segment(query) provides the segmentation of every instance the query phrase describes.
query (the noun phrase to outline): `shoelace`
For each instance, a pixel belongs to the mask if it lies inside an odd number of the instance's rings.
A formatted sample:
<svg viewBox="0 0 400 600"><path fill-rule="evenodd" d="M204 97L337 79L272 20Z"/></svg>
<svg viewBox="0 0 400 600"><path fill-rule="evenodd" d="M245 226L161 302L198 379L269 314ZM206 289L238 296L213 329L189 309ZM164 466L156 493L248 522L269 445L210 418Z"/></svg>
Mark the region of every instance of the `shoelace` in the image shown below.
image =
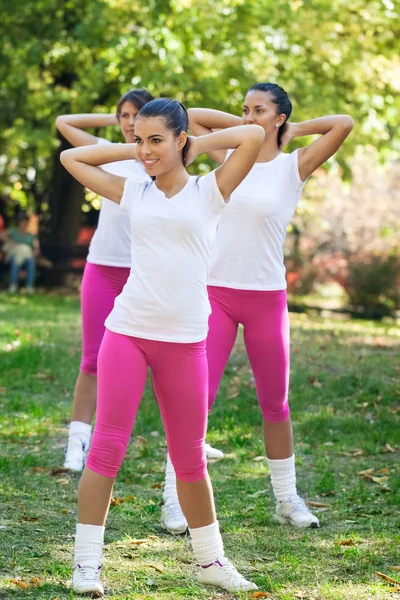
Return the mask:
<svg viewBox="0 0 400 600"><path fill-rule="evenodd" d="M311 512L307 506L302 498L298 496L293 496L295 497L290 497L288 501L291 503L293 507L301 512L304 512L311 513Z"/></svg>
<svg viewBox="0 0 400 600"><path fill-rule="evenodd" d="M81 567L78 563L76 566L83 578L87 580L100 580L100 578L101 566L95 567L87 566Z"/></svg>
<svg viewBox="0 0 400 600"><path fill-rule="evenodd" d="M221 565L222 568L227 575L228 575L227 579L229 578L235 581L240 581L238 582L246 581L243 575L240 574L235 567L231 562L226 563L228 564Z"/></svg>
<svg viewBox="0 0 400 600"><path fill-rule="evenodd" d="M183 513L183 512L179 504L175 503L173 504L167 504L165 505L169 512L174 518L184 516Z"/></svg>

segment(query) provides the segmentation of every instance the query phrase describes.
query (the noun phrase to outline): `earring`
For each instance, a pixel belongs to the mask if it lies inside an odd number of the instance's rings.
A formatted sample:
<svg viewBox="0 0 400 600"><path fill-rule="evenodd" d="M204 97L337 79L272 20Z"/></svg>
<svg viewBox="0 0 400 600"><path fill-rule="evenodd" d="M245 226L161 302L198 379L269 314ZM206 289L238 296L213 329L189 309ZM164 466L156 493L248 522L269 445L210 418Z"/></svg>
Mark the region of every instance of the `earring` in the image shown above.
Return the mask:
<svg viewBox="0 0 400 600"><path fill-rule="evenodd" d="M279 124L277 122L276 127L279 127Z"/></svg>

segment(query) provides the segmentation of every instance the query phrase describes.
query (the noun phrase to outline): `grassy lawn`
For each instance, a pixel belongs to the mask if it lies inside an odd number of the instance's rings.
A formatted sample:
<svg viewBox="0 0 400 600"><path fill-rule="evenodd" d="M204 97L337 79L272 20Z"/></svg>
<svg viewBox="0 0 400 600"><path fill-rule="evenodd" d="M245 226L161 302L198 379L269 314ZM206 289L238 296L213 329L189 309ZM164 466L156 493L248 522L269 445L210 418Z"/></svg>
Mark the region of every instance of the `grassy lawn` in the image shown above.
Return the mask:
<svg viewBox="0 0 400 600"><path fill-rule="evenodd" d="M263 449L260 417L252 377L239 339L210 419L208 440L225 451L228 457L209 466L228 557L273 600L356 600L400 598L400 584L396 586L376 576L377 571L400 581L399 565L400 519L400 428L400 329L391 322L381 324L291 314L292 336L291 408L294 422L299 489L309 501L320 504L317 510L322 529L301 531L274 522L274 504ZM62 463L74 383L80 360L79 304L77 298L50 296L31 298L0 295L0 599L71 599L70 582L78 477L58 470ZM156 405L148 389L140 410L127 457L117 481L106 533L104 573L108 599L227 599L235 596L197 584L187 539L170 537L158 527L164 467L165 441ZM238 597L250 598L249 592Z"/></svg>

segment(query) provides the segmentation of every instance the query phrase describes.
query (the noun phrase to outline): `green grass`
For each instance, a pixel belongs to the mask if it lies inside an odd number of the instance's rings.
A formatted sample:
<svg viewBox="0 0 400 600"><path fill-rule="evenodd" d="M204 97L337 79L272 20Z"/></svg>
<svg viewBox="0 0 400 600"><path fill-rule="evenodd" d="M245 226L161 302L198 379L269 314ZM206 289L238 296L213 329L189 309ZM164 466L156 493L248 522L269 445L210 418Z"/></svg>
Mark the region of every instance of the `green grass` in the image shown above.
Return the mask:
<svg viewBox="0 0 400 600"><path fill-rule="evenodd" d="M318 512L322 529L301 531L279 525L273 519L274 505L265 461L253 461L263 453L261 420L252 379L240 339L232 357L209 424L209 441L229 454L226 459L210 465L220 523L228 556L273 599L368 600L400 598L400 594L375 575L376 570L400 580L400 573L390 568L399 565L400 507L399 424L400 388L399 368L400 330L392 321L380 324L342 319L329 320L305 315L291 315L292 341L291 409L294 422L299 489L309 499L326 505ZM62 463L74 383L80 360L79 299L54 296L10 298L4 294L0 296L0 413L0 598L14 599L31 598L47 600L72 598L70 579L78 477L55 471ZM157 408L148 388L140 410L128 454L117 481L114 495L125 502L111 508L106 531L105 572L108 599L229 599L232 595L198 585L195 579L193 563L187 540L168 536L158 527L165 454L165 441ZM389 479L376 482L359 477L358 472L373 468L375 475ZM11 579L28 582L28 589L18 588ZM34 577L40 578L40 587L30 582ZM131 542L136 539L147 540L138 546ZM344 540L352 540L353 545L340 545ZM397 451L386 453L388 445Z"/></svg>

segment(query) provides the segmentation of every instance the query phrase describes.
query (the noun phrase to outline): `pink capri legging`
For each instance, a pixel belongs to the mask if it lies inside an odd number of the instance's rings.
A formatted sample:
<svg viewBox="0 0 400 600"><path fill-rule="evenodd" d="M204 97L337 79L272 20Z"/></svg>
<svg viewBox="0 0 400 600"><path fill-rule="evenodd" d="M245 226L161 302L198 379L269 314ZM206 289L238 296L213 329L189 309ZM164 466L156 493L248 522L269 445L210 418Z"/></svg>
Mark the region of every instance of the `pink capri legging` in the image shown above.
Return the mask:
<svg viewBox="0 0 400 600"><path fill-rule="evenodd" d="M209 321L209 332L207 340L207 350L209 370L209 411L212 408L222 376L236 340L238 325L242 323L244 330L244 340L249 360L254 376L259 404L265 421L280 422L286 420L290 414L288 402L290 347L289 320L287 307L286 290L268 291L240 290L214 286L209 286L208 290L212 311Z"/></svg>
<svg viewBox="0 0 400 600"><path fill-rule="evenodd" d="M94 376L97 374L97 362L99 350L105 330L104 323L114 306L115 299L121 292L128 278L130 268L99 265L87 262L84 271L81 288L82 339L82 350L81 371Z"/></svg>
<svg viewBox="0 0 400 600"><path fill-rule="evenodd" d="M205 340L197 343L174 343L148 340L115 333L106 329L100 349L98 361L98 391L96 420L93 437L86 465L91 470L104 476L115 478L124 458L146 382L148 366L152 372L152 380L165 430L170 457L179 480L191 482L204 479L207 472L204 444L204 440L207 426L208 406L207 392L208 386L208 372Z"/></svg>

